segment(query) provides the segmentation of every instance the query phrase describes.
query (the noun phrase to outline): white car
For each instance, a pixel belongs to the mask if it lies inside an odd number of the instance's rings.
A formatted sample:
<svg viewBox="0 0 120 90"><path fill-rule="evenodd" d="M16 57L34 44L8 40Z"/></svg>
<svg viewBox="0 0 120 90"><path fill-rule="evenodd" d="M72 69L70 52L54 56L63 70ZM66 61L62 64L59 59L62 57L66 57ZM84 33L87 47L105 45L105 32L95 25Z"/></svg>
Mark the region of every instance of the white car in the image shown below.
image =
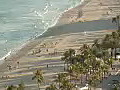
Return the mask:
<svg viewBox="0 0 120 90"><path fill-rule="evenodd" d="M79 90L88 90L88 84L86 84L85 87L79 88Z"/></svg>

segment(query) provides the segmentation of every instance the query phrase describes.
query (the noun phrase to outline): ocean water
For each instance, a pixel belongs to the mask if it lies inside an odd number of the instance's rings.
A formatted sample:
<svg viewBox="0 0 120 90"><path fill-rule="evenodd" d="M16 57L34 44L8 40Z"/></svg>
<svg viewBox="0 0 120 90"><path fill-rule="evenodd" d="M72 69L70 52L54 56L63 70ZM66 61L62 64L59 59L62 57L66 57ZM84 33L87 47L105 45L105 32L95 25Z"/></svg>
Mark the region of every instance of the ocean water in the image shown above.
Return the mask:
<svg viewBox="0 0 120 90"><path fill-rule="evenodd" d="M0 0L0 58L4 57L8 52L8 55L17 48L21 46L22 44L27 42L27 41L36 37L37 36L38 36L48 29L49 27L54 26L60 14L62 13L69 8L70 8L74 7L80 3L80 0Z"/></svg>

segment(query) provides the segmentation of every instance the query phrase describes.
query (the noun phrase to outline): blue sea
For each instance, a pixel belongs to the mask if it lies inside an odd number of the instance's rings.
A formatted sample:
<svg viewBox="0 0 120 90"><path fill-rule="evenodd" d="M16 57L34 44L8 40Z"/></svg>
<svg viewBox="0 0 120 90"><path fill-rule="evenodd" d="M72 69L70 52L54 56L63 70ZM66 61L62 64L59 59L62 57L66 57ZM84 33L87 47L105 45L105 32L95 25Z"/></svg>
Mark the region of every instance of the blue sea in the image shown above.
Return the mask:
<svg viewBox="0 0 120 90"><path fill-rule="evenodd" d="M50 27L54 25L57 21L59 16L66 10L70 8L72 8L80 4L80 0L0 0L0 58L4 57L8 52L8 56L12 50L13 51L18 48L23 44L32 39L40 35L44 32Z"/></svg>

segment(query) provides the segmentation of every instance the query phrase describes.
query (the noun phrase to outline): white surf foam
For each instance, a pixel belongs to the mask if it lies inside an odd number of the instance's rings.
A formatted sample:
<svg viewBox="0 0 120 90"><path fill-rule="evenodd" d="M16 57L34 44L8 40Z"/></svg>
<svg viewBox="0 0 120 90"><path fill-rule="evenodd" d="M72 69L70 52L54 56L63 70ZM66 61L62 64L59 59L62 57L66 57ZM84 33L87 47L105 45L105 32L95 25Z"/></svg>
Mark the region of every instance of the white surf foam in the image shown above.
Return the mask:
<svg viewBox="0 0 120 90"><path fill-rule="evenodd" d="M56 17L54 17L52 21L54 23L51 24L47 22L45 22L44 17L44 15L48 13L49 12L48 8L50 8L48 7L53 5L51 4L49 5L47 4L44 9L46 11L42 14L39 12L35 10L34 9L34 13L38 16L42 18L42 21L41 22L47 26L43 29L45 29L44 32L37 36L34 36L34 38L32 38L27 41L25 42L27 43L24 43L19 47L16 48L11 51L11 50L3 57L0 59L0 64L1 62L1 61L5 60L5 59L13 54L14 54L19 50L29 43L32 39L34 39L39 36L43 35L47 30L47 29L56 25L59 19L62 15L62 14L66 12L72 8L73 8L75 7L71 7L67 9L63 12L61 13ZM81 5L84 1L85 0L81 0L81 4L80 2ZM76 7L78 5L77 3ZM33 10L33 9L32 8L32 10ZM36 26L35 25L35 27L36 27Z"/></svg>
<svg viewBox="0 0 120 90"><path fill-rule="evenodd" d="M55 22L53 24L49 26L49 28L55 26L60 18L63 14L64 13L68 11L73 8L74 8L72 5L71 7L65 10L63 11L65 12L60 13L57 18L56 16L55 19L54 18L52 22ZM84 1L85 0L81 0L81 2L80 3L75 5L75 7L82 4Z"/></svg>
<svg viewBox="0 0 120 90"><path fill-rule="evenodd" d="M0 59L0 60L4 60L11 55L12 51L10 50L7 54Z"/></svg>

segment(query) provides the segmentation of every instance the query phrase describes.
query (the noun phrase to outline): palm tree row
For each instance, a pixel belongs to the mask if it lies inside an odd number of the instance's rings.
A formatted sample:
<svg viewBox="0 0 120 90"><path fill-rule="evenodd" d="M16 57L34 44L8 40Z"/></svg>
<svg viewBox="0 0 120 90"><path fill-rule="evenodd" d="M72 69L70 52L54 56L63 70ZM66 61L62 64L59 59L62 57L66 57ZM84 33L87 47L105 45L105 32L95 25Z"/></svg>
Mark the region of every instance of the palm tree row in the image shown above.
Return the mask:
<svg viewBox="0 0 120 90"><path fill-rule="evenodd" d="M33 81L35 78L38 85L38 89L40 90L40 85L44 80L43 74L41 69L39 70L38 70L35 72L33 77L32 78Z"/></svg>
<svg viewBox="0 0 120 90"><path fill-rule="evenodd" d="M68 73L59 73L54 81L56 83L54 84L49 85L51 86L46 87L46 90L73 90L71 89L76 86L75 85L73 82L70 82L70 78Z"/></svg>
<svg viewBox="0 0 120 90"><path fill-rule="evenodd" d="M78 54L77 55L74 49L70 49L64 53L62 58L61 59L65 61L65 64L67 64L67 70L65 70L71 73L69 74L73 77L74 75L78 81L78 78L80 78L80 82L82 85L82 77L86 76L86 79L87 83L94 87L98 85L95 84L99 84L106 75L108 75L108 70L109 72L110 66L112 68L113 61L117 59L116 56L116 49L120 47L120 31L115 31L117 32L112 32L112 34L108 34L101 40L95 40L94 44L91 46L84 44L80 49L80 53ZM109 51L111 48L111 54Z"/></svg>
<svg viewBox="0 0 120 90"><path fill-rule="evenodd" d="M94 88L98 86L104 78L104 77L108 75L109 69L112 68L112 63L113 65L114 60L117 60L116 53L116 49L120 47L120 31L115 31L117 32L112 32L112 34L107 34L103 39L99 39L95 40L93 44L90 46L86 44L85 44L79 49L80 53L75 53L77 52L73 49L70 49L64 52L63 57L60 59L64 61L64 69L66 73L59 73L57 77L54 81L56 83L53 83L45 89L48 90L72 90L72 88L74 88L79 81L79 85L82 85L84 82L88 84L90 90L92 86ZM39 90L40 90L40 85L44 80L42 70L37 70L32 78L33 81L35 78L38 85ZM7 88L15 88L14 86L10 86ZM7 90L11 90L13 89L9 89ZM25 89L21 89L19 90L23 90Z"/></svg>
<svg viewBox="0 0 120 90"><path fill-rule="evenodd" d="M58 76L55 81L57 83L52 84L45 89L48 90L71 90L74 86L75 88L76 82L79 82L82 86L83 81L88 83L91 90L91 87L97 87L101 82L106 75L108 75L108 72L111 67L112 69L112 65L114 61L114 58L116 61L116 49L119 48L120 44L120 31L115 31L117 32L112 32L112 34L108 34L101 40L98 39L94 41L93 45L89 46L90 45L85 44L79 49L80 51L80 53L75 53L77 52L73 49L69 49L69 50L64 52L63 57L60 59L64 61L64 71L65 69L66 73L59 73ZM40 74L40 77L42 77L42 79L37 79L38 84L38 88L41 82L42 84L43 78ZM108 51L111 50L111 53ZM85 76L85 81L84 79Z"/></svg>
<svg viewBox="0 0 120 90"><path fill-rule="evenodd" d="M117 59L116 54L117 53L116 50L118 48L120 48L120 30L119 30L115 32L112 32L112 34L107 34L103 40L102 39L102 43L100 43L101 46L106 49L111 49L111 59L114 55L115 61Z"/></svg>
<svg viewBox="0 0 120 90"><path fill-rule="evenodd" d="M25 90L25 86L22 80L21 83L17 86L12 85L8 86L7 85L7 90Z"/></svg>

